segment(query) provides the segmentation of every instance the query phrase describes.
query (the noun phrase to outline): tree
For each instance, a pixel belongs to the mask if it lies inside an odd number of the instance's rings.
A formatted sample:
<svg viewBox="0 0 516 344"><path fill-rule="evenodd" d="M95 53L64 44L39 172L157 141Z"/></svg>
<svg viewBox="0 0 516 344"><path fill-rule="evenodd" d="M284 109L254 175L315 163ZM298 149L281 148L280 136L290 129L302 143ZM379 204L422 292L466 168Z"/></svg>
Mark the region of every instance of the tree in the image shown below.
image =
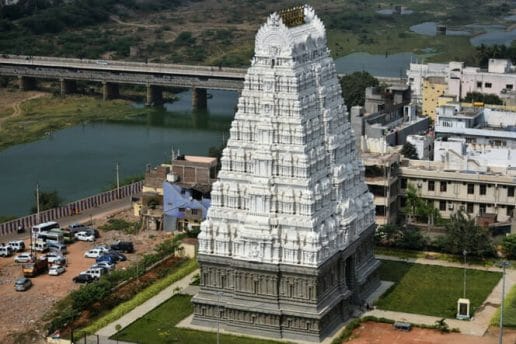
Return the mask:
<svg viewBox="0 0 516 344"><path fill-rule="evenodd" d="M348 108L357 105L363 106L365 102L365 88L373 86L379 86L379 81L367 72L363 71L361 72L355 72L351 74L344 76L340 79L340 82L342 90L342 95Z"/></svg>
<svg viewBox="0 0 516 344"><path fill-rule="evenodd" d="M485 94L477 92L468 92L464 100L466 102L482 102L486 104L495 105L503 105L503 101L495 94Z"/></svg>
<svg viewBox="0 0 516 344"><path fill-rule="evenodd" d="M505 237L502 242L502 248L504 255L505 253L506 258L512 259L516 258L516 234L512 234Z"/></svg>
<svg viewBox="0 0 516 344"><path fill-rule="evenodd" d="M62 203L62 199L59 196L57 191L54 191L50 192L40 192L39 195L39 199L40 211L42 211L55 208L60 207ZM37 205L36 205L31 208L31 213L36 213L37 211ZM36 199L36 194L35 197Z"/></svg>
<svg viewBox="0 0 516 344"><path fill-rule="evenodd" d="M491 237L487 230L475 224L474 219L471 218L462 211L456 213L451 215L450 221L445 224L445 234L440 242L444 250L453 254L462 254L465 249L468 255L480 257L495 256L495 249Z"/></svg>
<svg viewBox="0 0 516 344"><path fill-rule="evenodd" d="M409 142L406 142L403 146L400 152L404 157L413 160L418 160L418 154L415 146Z"/></svg>
<svg viewBox="0 0 516 344"><path fill-rule="evenodd" d="M439 211L434 207L432 202L427 200L422 199L418 194L417 188L413 185L409 184L407 188L406 199L406 206L402 209L408 217L408 223L412 222L415 220L423 222L427 222L428 227L433 226L436 221L440 220L441 217Z"/></svg>

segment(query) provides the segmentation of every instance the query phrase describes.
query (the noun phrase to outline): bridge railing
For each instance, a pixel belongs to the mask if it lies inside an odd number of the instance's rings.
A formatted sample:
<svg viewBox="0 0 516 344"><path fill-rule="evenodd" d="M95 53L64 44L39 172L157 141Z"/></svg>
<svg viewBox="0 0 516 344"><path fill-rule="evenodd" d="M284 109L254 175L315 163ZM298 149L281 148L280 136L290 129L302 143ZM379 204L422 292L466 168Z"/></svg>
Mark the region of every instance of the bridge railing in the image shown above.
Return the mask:
<svg viewBox="0 0 516 344"><path fill-rule="evenodd" d="M120 68L124 70L130 70L142 72L176 73L182 70L185 74L202 75L208 75L220 77L227 77L244 78L247 69L239 68L235 68L216 66L205 66L172 64L150 63L114 60L99 60L70 58L50 57L0 54L0 63L10 63L28 65L38 65L60 67L70 67L109 70Z"/></svg>
<svg viewBox="0 0 516 344"><path fill-rule="evenodd" d="M114 189L72 202L62 207L50 209L39 213L40 222L54 221L64 217L75 215L89 209L97 207L113 201L127 197L141 192L143 185L143 181L140 181L123 186L118 189ZM34 225L38 224L38 214L32 214L27 216L22 217L6 222L0 224L0 236L16 233L19 227L30 228Z"/></svg>

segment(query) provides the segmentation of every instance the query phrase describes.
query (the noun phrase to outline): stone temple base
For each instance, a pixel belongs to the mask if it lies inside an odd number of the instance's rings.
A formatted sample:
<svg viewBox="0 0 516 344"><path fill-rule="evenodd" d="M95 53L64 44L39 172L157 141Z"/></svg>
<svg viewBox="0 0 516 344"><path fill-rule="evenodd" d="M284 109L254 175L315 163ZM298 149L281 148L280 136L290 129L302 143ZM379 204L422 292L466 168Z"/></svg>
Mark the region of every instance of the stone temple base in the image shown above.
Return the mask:
<svg viewBox="0 0 516 344"><path fill-rule="evenodd" d="M192 325L216 328L218 323L223 330L238 333L272 338L318 342L329 336L351 316L355 306L361 306L369 295L380 285L377 270L380 263L373 257L373 235L375 227L371 226L360 235L355 242L335 255L318 268L281 264L268 264L238 260L227 257L200 255L198 259L201 267L201 290L192 300L194 307L194 314Z"/></svg>

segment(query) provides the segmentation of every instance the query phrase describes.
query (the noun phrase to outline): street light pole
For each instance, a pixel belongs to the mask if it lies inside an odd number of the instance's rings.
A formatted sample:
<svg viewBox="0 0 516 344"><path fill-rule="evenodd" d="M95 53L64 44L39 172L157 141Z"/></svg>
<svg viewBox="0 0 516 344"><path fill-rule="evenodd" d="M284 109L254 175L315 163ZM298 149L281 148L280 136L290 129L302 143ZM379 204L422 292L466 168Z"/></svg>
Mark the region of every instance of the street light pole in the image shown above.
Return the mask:
<svg viewBox="0 0 516 344"><path fill-rule="evenodd" d="M463 297L465 300L466 296L466 259L467 251L465 250L463 250L464 262L464 284Z"/></svg>
<svg viewBox="0 0 516 344"><path fill-rule="evenodd" d="M501 261L499 265L501 266L503 270L502 287L502 296L500 312L500 322L499 324L500 328L499 339L498 343L501 344L503 343L503 318L504 306L505 286L505 282L506 268L511 264L507 261Z"/></svg>

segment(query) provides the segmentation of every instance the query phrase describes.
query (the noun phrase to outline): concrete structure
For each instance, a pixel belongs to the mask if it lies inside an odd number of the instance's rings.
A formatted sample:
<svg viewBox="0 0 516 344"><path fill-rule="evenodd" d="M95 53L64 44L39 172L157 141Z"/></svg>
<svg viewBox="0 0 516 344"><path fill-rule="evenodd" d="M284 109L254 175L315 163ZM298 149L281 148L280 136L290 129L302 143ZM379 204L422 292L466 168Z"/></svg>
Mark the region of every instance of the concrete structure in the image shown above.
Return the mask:
<svg viewBox="0 0 516 344"><path fill-rule="evenodd" d="M163 195L164 193L162 185L170 170L169 167L163 165L153 168L148 167L146 171L143 185L141 198L133 203L134 212L142 218L142 226L144 229L157 230L161 230L163 225Z"/></svg>
<svg viewBox="0 0 516 344"><path fill-rule="evenodd" d="M465 67L463 62L450 62L447 64L417 64L411 63L410 67L407 71L408 83L413 91L413 98L419 104L423 104L423 89L424 81L431 77L443 78L447 86L446 94L463 99L470 92L477 92L487 94L494 94L502 98L507 94L515 91L516 79L516 67L512 65L509 60L497 59L490 59L488 63L488 70L475 67Z"/></svg>
<svg viewBox="0 0 516 344"><path fill-rule="evenodd" d="M494 167L484 168L464 161L465 165L458 167L444 162L436 162L412 160L403 160L400 169L401 187L404 192L409 184L416 186L421 197L431 201L445 219L460 209L474 217L486 214L496 214L496 222L510 223L514 217L514 210L516 203L515 191L516 185L516 168L498 168Z"/></svg>
<svg viewBox="0 0 516 344"><path fill-rule="evenodd" d="M446 82L444 77L428 77L423 80L422 95L422 114L425 116L429 116L435 123L436 113L436 109L439 105L440 97L444 95L447 91L448 86Z"/></svg>
<svg viewBox="0 0 516 344"><path fill-rule="evenodd" d="M206 219L207 211L211 204L211 200L207 198L201 193L193 189L186 189L177 184L166 181L163 184L164 195L163 193L163 230L170 231L199 230L201 222Z"/></svg>
<svg viewBox="0 0 516 344"><path fill-rule="evenodd" d="M416 149L418 156L418 160L432 160L433 152L433 140L430 136L424 135L408 135L407 138L407 142L411 143Z"/></svg>
<svg viewBox="0 0 516 344"><path fill-rule="evenodd" d="M168 182L174 182L185 188L191 188L206 193L210 193L213 182L216 180L217 166L218 163L217 158L209 157L182 155L175 155L171 165L170 166L171 174L168 178Z"/></svg>
<svg viewBox="0 0 516 344"><path fill-rule="evenodd" d="M207 89L242 90L245 73L245 69L202 66L191 66L171 64L144 63L107 60L94 60L50 57L22 56L2 54L0 58L0 76L18 77L20 82L20 89L25 90L33 89L37 78L50 79L57 79L61 81L61 94L65 95L76 90L71 85L76 80L82 80L93 81L102 83L103 95L104 100L118 97L118 84L143 85L147 86L147 94L146 105L160 104L162 100L162 88L171 86L193 88L193 109L205 109L207 105Z"/></svg>
<svg viewBox="0 0 516 344"><path fill-rule="evenodd" d="M375 213L376 224L381 225L397 223L400 209L399 204L400 200L399 177L400 154L397 152L379 153L367 152L361 152L362 160L365 167L365 181L369 190L374 195Z"/></svg>
<svg viewBox="0 0 516 344"><path fill-rule="evenodd" d="M257 33L254 58L247 74L228 142L223 154L222 166L212 192L212 203L207 220L201 224L198 259L201 269L201 291L192 299L195 314L191 324L212 327L219 325L225 330L277 338L318 342L329 335L351 316L354 304L361 304L379 285L377 270L379 263L373 256L374 212L373 200L364 182L363 167L357 153L334 65L328 51L324 26L311 7L303 6L272 14Z"/></svg>

